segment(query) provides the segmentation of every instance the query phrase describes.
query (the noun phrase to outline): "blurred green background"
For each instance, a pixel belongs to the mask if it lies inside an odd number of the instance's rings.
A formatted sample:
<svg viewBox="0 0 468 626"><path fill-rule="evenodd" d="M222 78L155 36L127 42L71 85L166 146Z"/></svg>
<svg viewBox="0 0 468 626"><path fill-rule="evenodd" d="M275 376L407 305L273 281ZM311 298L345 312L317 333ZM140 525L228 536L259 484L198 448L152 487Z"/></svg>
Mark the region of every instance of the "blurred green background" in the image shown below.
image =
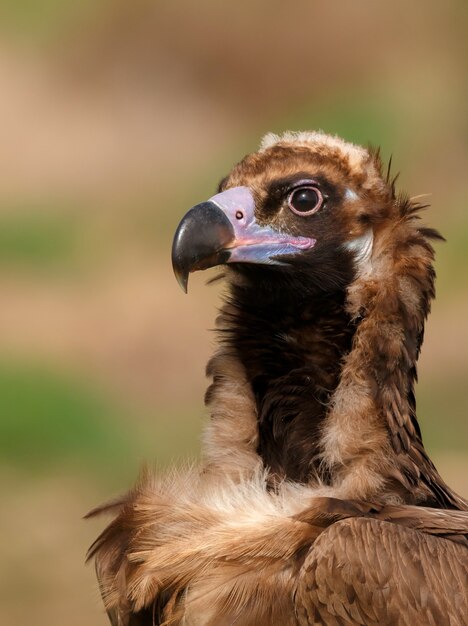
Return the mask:
<svg viewBox="0 0 468 626"><path fill-rule="evenodd" d="M270 130L319 128L357 142L378 144L401 173L399 185L413 195L429 192L432 206L425 219L444 233L449 243L437 246L438 298L428 325L420 367L419 414L427 446L446 481L468 496L467 352L468 190L467 46L467 2L460 1L337 2L260 0L242 3L139 0L0 0L0 454L3 503L0 519L0 624L34 623L38 626L106 625L92 569L83 565L85 551L104 521L82 522L81 518L91 507L129 487L144 460L161 467L197 455L203 418L204 367L213 345L212 329L219 289L205 286L206 276L194 275L189 298L183 296L171 274L170 247L173 230L187 208L212 194L219 179Z"/></svg>

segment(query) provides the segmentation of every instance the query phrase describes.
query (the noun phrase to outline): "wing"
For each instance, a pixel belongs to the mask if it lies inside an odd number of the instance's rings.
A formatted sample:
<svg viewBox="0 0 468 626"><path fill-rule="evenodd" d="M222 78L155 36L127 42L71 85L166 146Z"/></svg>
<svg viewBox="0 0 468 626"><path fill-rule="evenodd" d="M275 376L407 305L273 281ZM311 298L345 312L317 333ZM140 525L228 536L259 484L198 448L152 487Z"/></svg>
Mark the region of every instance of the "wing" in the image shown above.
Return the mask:
<svg viewBox="0 0 468 626"><path fill-rule="evenodd" d="M468 549L465 545L388 522L365 518L352 518L332 525L318 538L306 557L299 576L295 596L299 625L306 626L380 625L386 626L468 626Z"/></svg>

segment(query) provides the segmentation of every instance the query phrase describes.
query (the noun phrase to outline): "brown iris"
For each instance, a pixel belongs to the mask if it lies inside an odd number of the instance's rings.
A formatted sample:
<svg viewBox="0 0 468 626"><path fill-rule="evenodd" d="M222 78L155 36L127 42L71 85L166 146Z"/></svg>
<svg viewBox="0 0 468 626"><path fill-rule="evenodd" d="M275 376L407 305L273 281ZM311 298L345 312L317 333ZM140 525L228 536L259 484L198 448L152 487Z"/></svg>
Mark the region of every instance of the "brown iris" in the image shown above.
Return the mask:
<svg viewBox="0 0 468 626"><path fill-rule="evenodd" d="M323 203L323 195L317 187L312 185L297 187L288 195L288 207L296 214L304 216L310 215L319 210Z"/></svg>

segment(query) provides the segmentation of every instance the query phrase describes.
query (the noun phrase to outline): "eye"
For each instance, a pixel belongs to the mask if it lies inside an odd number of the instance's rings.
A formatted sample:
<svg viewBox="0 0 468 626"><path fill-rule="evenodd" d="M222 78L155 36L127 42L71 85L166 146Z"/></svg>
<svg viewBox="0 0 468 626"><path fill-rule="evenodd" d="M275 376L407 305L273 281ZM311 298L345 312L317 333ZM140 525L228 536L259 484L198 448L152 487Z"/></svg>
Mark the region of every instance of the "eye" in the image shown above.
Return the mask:
<svg viewBox="0 0 468 626"><path fill-rule="evenodd" d="M288 206L296 214L305 216L313 214L319 210L323 203L323 195L317 187L309 185L307 186L302 186L295 189L288 195Z"/></svg>

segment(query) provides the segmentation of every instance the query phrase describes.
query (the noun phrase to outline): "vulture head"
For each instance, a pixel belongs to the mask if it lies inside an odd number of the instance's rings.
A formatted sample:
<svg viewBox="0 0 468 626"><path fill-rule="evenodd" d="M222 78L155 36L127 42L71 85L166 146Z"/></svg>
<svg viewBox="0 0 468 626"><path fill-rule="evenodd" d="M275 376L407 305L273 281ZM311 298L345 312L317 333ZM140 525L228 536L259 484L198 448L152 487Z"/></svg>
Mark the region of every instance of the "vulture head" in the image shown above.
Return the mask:
<svg viewBox="0 0 468 626"><path fill-rule="evenodd" d="M173 244L173 267L181 286L186 289L189 272L221 264L229 265L233 272L253 281L258 290L276 293L285 300L308 297L317 292L332 292L347 287L359 270L364 271L371 258L375 228L392 214L394 196L392 187L381 177L379 159L377 154L321 133L288 133L282 137L267 134L259 151L244 158L220 184L216 195L192 208L179 225Z"/></svg>

